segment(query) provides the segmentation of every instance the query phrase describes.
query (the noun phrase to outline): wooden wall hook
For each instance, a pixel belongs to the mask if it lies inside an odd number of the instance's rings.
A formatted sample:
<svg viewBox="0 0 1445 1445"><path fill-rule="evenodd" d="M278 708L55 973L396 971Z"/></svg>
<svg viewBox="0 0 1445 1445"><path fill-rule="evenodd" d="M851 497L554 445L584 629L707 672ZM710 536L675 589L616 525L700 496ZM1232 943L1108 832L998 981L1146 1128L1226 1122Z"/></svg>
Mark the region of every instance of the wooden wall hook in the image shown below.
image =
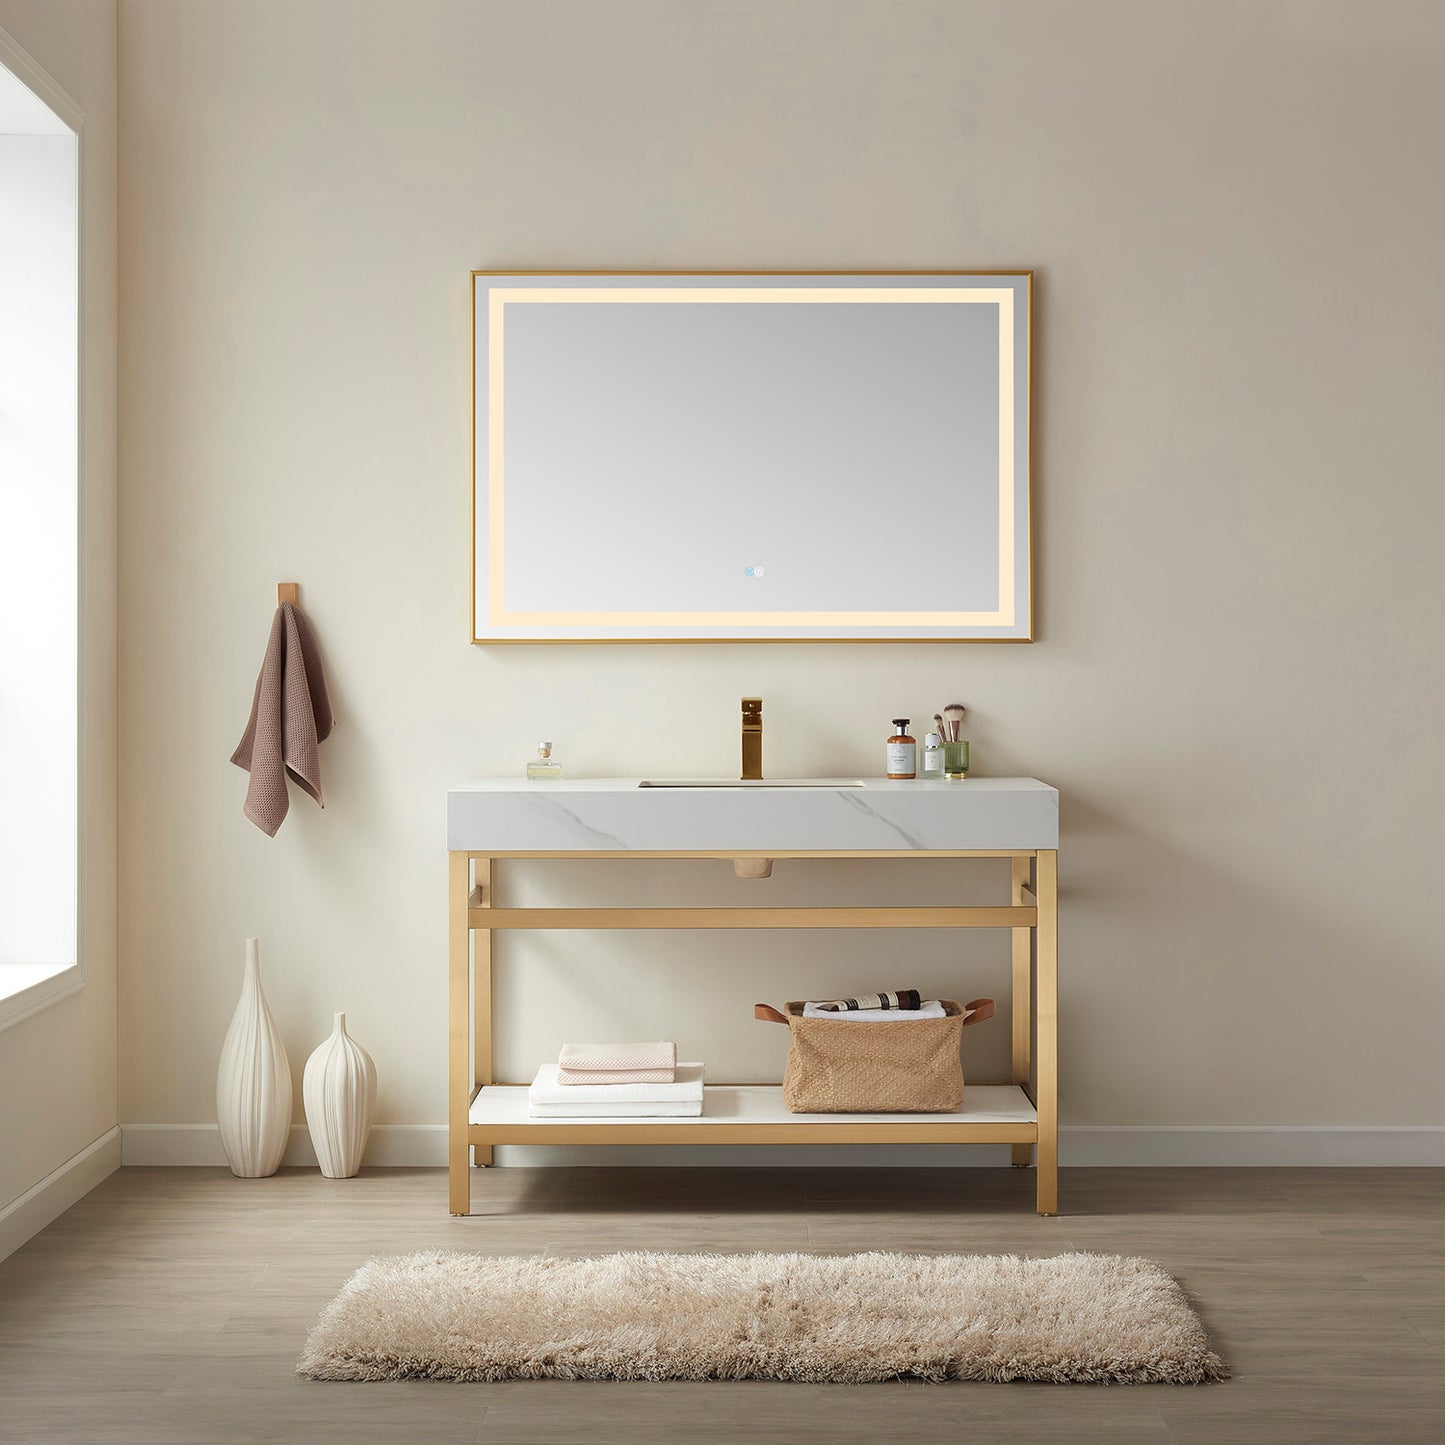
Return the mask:
<svg viewBox="0 0 1445 1445"><path fill-rule="evenodd" d="M295 582L283 582L278 584L278 605L288 602L294 605L299 605L299 584Z"/></svg>

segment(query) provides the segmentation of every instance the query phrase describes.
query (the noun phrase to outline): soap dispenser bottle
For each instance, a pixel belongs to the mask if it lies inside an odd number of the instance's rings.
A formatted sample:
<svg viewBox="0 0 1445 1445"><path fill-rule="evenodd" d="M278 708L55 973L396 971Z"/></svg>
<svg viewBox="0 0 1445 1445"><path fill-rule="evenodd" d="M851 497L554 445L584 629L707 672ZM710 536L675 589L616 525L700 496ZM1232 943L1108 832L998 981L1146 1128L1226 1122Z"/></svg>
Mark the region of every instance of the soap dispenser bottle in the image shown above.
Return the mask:
<svg viewBox="0 0 1445 1445"><path fill-rule="evenodd" d="M892 779L915 779L917 770L917 741L908 734L909 718L894 718L892 722L897 732L887 740L887 778Z"/></svg>
<svg viewBox="0 0 1445 1445"><path fill-rule="evenodd" d="M542 740L538 745L538 758L527 764L526 775L529 780L560 780L562 776L562 769L560 764L552 758L552 742Z"/></svg>

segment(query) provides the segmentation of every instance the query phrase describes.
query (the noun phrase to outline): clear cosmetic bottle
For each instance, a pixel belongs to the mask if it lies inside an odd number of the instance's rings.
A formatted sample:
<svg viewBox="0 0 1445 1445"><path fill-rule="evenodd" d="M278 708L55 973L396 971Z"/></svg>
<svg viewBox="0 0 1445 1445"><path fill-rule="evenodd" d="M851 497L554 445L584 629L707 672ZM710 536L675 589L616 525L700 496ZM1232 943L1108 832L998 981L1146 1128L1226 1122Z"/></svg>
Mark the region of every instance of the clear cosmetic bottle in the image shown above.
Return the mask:
<svg viewBox="0 0 1445 1445"><path fill-rule="evenodd" d="M561 765L552 758L552 744L549 740L538 743L538 758L528 763L526 769L526 775L529 780L560 780L563 775Z"/></svg>
<svg viewBox="0 0 1445 1445"><path fill-rule="evenodd" d="M944 776L943 757L943 750L938 733L926 733L921 754L921 764L918 775L925 779L940 779Z"/></svg>

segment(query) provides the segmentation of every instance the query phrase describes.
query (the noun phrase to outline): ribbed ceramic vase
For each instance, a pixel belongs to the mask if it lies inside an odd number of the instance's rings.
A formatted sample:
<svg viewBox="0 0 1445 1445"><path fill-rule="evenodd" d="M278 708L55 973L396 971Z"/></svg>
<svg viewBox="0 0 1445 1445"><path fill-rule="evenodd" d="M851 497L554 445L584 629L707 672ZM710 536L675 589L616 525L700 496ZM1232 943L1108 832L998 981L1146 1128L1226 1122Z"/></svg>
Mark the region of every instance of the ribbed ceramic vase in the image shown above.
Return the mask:
<svg viewBox="0 0 1445 1445"><path fill-rule="evenodd" d="M217 1114L222 1144L233 1174L245 1178L266 1177L277 1172L291 1128L292 1082L288 1058L262 991L259 973L258 939L247 938L243 989L221 1051L216 1090Z"/></svg>
<svg viewBox="0 0 1445 1445"><path fill-rule="evenodd" d="M346 1033L345 1013L336 1013L333 1033L312 1053L305 1066L303 1081L303 1100L309 1129L322 1174L331 1179L349 1178L358 1173L371 1127L377 1084L375 1066L369 1054Z"/></svg>

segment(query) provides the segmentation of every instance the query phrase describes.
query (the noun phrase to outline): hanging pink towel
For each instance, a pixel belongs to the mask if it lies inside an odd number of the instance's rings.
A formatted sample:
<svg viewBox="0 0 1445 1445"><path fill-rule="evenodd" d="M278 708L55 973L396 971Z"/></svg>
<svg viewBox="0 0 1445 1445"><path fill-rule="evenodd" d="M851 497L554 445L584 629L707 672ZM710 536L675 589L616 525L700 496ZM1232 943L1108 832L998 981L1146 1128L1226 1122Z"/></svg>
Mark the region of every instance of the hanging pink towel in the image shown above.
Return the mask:
<svg viewBox="0 0 1445 1445"><path fill-rule="evenodd" d="M293 603L282 602L275 613L245 732L230 761L251 773L244 808L245 816L269 836L274 836L288 813L287 774L323 807L318 747L330 734L334 724L316 639L308 620Z"/></svg>

